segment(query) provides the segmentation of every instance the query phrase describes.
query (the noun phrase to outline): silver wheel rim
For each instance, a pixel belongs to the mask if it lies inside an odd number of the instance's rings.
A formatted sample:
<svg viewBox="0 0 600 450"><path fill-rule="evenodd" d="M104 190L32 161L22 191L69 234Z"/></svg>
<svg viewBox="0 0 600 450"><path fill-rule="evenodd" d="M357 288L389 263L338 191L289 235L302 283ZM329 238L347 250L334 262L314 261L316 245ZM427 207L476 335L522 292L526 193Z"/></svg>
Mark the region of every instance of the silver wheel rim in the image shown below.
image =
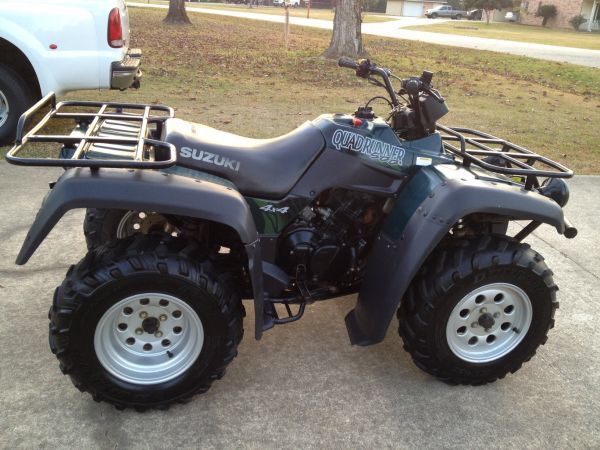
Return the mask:
<svg viewBox="0 0 600 450"><path fill-rule="evenodd" d="M145 212L127 211L118 224L116 232L117 239L123 239L137 233L148 234L152 229L161 228L164 232L173 236L178 236L179 230L173 226L160 214L152 212Z"/></svg>
<svg viewBox="0 0 600 450"><path fill-rule="evenodd" d="M94 338L94 347L98 360L107 371L119 379L131 383L145 385L162 383L173 379L185 372L197 359L203 347L204 333L202 323L196 312L184 301L171 295L156 293L143 293L128 297L118 302L105 312L96 326Z"/></svg>
<svg viewBox="0 0 600 450"><path fill-rule="evenodd" d="M462 360L473 363L486 363L500 359L512 351L525 337L531 324L533 311L530 299L524 291L515 285L504 283L496 283L483 286L469 293L459 301L450 314L446 328L446 335L448 344L452 352Z"/></svg>
<svg viewBox="0 0 600 450"><path fill-rule="evenodd" d="M8 101L6 97L2 91L0 91L0 127L4 125L4 123L8 120L9 112L9 105Z"/></svg>

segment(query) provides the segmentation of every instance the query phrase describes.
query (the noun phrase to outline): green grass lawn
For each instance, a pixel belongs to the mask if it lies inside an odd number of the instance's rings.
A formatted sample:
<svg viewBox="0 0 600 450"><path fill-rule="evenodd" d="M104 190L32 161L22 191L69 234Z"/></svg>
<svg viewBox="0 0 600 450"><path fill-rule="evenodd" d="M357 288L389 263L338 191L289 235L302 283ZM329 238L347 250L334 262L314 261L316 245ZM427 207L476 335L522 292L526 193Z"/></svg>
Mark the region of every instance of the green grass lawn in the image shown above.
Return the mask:
<svg viewBox="0 0 600 450"><path fill-rule="evenodd" d="M441 33L508 40L571 47L600 50L600 33L577 32L573 30L563 29L555 29L510 23L490 23L470 21L452 21L429 25L406 27L409 29Z"/></svg>
<svg viewBox="0 0 600 450"><path fill-rule="evenodd" d="M65 97L73 99L99 99L128 102L164 103L174 107L179 117L251 137L272 137L286 132L306 121L328 112L352 112L372 96L383 94L381 90L354 76L353 71L338 68L336 62L319 57L330 41L331 31L292 26L289 52L283 48L282 28L271 23L212 15L192 14L192 26L167 26L162 24L166 11L130 8L133 46L142 48L145 77L140 90L73 92ZM389 67L399 76L419 75L424 69L435 72L434 82L446 98L451 111L441 123L481 129L534 149L571 167L578 173L600 173L600 70L503 54L366 36L365 44L373 60L381 65ZM377 109L382 116L387 112L379 103Z"/></svg>
<svg viewBox="0 0 600 450"><path fill-rule="evenodd" d="M208 9L237 11L275 15L284 15L284 8L271 6L254 6L250 9L247 5L239 4L225 4L219 5L196 2L187 3L188 6ZM334 12L330 9L319 9L311 8L310 13L310 18L314 19L333 20ZM397 19L378 14L365 14L363 21L365 23L392 21ZM307 8L303 7L289 8L290 17L297 17L306 18L307 14ZM135 0L138 2L156 4L168 4L167 0Z"/></svg>

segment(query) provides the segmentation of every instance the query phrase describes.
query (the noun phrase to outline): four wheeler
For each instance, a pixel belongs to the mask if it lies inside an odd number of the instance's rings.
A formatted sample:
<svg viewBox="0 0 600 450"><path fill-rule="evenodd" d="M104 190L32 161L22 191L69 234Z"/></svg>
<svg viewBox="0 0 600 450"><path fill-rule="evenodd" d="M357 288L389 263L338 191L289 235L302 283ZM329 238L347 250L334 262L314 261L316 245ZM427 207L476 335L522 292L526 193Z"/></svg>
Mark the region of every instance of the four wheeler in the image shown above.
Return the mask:
<svg viewBox="0 0 600 450"><path fill-rule="evenodd" d="M448 383L475 385L491 382L519 369L545 341L555 313L557 286L541 255L522 241L543 222L571 239L577 231L562 214L569 192L563 179L573 176L569 169L525 148L480 131L436 124L448 112L446 101L433 86L431 72L401 80L368 60L340 59L339 64L387 91L387 97L377 96L351 114L325 114L283 136L271 139L251 139L175 118L167 106L92 102L61 102L49 95L22 116L8 161L15 164L65 167L65 173L51 186L16 260L24 265L67 210L87 207L84 228L89 252L79 263L70 267L62 284L56 289L50 312L50 348L77 388L121 408L164 408L207 390L236 355L243 334L244 298L253 299L256 339L273 326L298 320L311 303L358 292L356 307L344 318L352 345L371 345L382 341L396 312L404 347L421 369ZM27 147L39 143L62 143L59 158L26 157ZM68 134L44 133L51 123L72 118L77 126ZM391 110L386 119L375 116L371 102L384 98ZM529 222L515 234L508 234L508 223L520 220ZM38 123L31 119L48 107L48 111Z"/></svg>

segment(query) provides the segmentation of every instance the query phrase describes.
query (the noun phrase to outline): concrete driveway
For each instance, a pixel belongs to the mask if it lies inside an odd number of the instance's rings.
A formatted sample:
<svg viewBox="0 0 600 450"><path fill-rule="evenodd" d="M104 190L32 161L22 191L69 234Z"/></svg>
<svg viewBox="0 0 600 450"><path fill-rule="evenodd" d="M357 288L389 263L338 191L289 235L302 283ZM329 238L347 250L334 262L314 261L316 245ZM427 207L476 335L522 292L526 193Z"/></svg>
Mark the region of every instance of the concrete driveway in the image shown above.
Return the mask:
<svg viewBox="0 0 600 450"><path fill-rule="evenodd" d="M600 177L577 177L571 182L572 196L566 211L581 232L576 240L566 240L546 226L528 241L545 256L560 287L560 308L549 341L522 370L496 383L480 387L449 387L418 370L402 348L393 324L383 344L362 348L349 345L343 318L356 301L353 296L310 306L303 320L268 331L261 342L254 341L252 320L245 321L246 336L224 379L216 382L207 394L195 397L191 403L162 412L120 412L108 405L95 403L87 394L80 394L60 371L47 343L47 313L54 287L60 283L68 266L84 255L81 210L67 215L27 265L19 268L12 263L47 188L45 182L54 180L60 171L10 166L3 162L0 166L0 291L2 298L0 305L0 448L310 448L598 448L600 444L600 297L600 266L598 248ZM248 317L252 317L251 303L247 303Z"/></svg>
<svg viewBox="0 0 600 450"><path fill-rule="evenodd" d="M363 23L362 28L363 34L416 41L442 45L498 52L530 57L545 60L563 62L592 67L600 67L600 50L594 50L494 39L419 31L402 29L408 26L440 23L447 20L439 19L433 20L422 18L406 18L394 21L371 23ZM240 11L209 9L200 7L186 6L187 12L221 15L280 23L284 23L284 16L249 12L241 10ZM332 29L332 21L319 19L309 19L297 17L290 17L290 24L325 29ZM169 6L132 2L127 2L128 6L165 9Z"/></svg>

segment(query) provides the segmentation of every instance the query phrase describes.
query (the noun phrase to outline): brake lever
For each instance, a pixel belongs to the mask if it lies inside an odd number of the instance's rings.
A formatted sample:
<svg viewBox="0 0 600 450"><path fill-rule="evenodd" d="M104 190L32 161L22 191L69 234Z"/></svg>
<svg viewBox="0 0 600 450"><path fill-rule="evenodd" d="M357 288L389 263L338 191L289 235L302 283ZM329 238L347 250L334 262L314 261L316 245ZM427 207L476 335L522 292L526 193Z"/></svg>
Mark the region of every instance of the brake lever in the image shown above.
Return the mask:
<svg viewBox="0 0 600 450"><path fill-rule="evenodd" d="M422 86L422 89L425 91L437 100L438 102L443 103L445 102L445 99L434 89L428 86Z"/></svg>
<svg viewBox="0 0 600 450"><path fill-rule="evenodd" d="M380 87L385 88L385 84L382 83L382 82L375 78L370 75L364 78L366 78L368 82L376 86Z"/></svg>

